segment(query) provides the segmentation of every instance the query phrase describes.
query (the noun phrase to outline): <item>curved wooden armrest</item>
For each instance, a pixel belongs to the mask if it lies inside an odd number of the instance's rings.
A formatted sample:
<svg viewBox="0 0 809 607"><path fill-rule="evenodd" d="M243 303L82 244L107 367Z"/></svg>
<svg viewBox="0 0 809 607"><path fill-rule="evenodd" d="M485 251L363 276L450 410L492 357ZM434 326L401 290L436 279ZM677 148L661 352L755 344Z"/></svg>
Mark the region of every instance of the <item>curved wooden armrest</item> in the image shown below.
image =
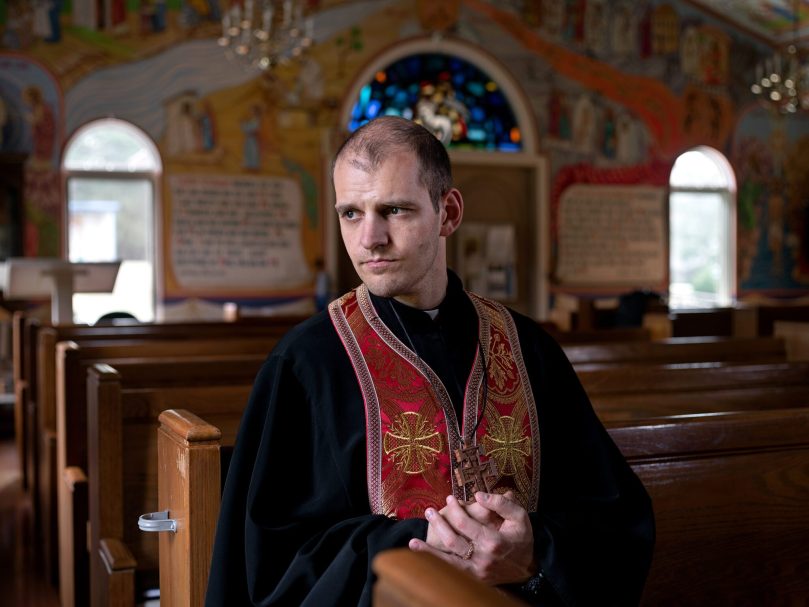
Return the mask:
<svg viewBox="0 0 809 607"><path fill-rule="evenodd" d="M173 435L182 440L195 443L200 442L219 441L221 438L221 431L216 427L210 424L191 412L184 409L169 409L162 412L159 416L159 420L161 424L161 429Z"/></svg>
<svg viewBox="0 0 809 607"><path fill-rule="evenodd" d="M130 550L122 541L116 538L104 538L100 540L99 547L100 556L109 571L120 571L136 568L137 562Z"/></svg>
<svg viewBox="0 0 809 607"><path fill-rule="evenodd" d="M64 468L63 477L65 484L71 492L74 492L77 485L86 485L88 481L87 476L81 467L74 466Z"/></svg>
<svg viewBox="0 0 809 607"><path fill-rule="evenodd" d="M412 551L406 548L383 551L373 560L372 567L378 578L374 591L374 603L382 606L389 605L409 605L415 607L436 607L448 605L463 605L467 607L517 607L524 604L501 591L484 584L467 573L458 569L429 553Z"/></svg>

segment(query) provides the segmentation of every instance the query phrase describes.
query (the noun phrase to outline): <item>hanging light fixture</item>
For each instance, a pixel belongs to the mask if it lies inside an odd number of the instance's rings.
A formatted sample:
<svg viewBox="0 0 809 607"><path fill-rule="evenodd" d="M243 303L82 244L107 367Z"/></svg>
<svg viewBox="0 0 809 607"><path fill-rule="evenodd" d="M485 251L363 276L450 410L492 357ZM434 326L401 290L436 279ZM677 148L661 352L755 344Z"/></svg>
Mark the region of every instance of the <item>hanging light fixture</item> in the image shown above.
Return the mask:
<svg viewBox="0 0 809 607"><path fill-rule="evenodd" d="M313 21L311 15L305 15L304 0L245 0L233 2L222 18L222 36L217 40L220 46L249 62L253 66L263 70L267 70L301 56L305 50L313 45L314 37Z"/></svg>
<svg viewBox="0 0 809 607"><path fill-rule="evenodd" d="M783 50L778 50L771 56L764 59L757 64L755 70L755 78L750 88L753 93L762 98L768 105L779 113L786 114L794 113L801 109L809 109L809 81L806 69L801 62L797 45L800 16L800 2L796 0L793 7L793 42Z"/></svg>

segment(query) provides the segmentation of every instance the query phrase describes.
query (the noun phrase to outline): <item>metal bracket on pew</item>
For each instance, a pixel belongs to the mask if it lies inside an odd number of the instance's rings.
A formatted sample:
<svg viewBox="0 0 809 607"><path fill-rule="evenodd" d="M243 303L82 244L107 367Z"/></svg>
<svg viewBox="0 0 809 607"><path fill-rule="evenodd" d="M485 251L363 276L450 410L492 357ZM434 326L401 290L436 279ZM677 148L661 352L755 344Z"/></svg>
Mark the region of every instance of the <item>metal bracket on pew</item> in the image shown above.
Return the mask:
<svg viewBox="0 0 809 607"><path fill-rule="evenodd" d="M148 513L140 515L138 522L139 530L147 532L163 532L165 531L176 532L177 528L177 523L175 519L169 518L169 510L164 511Z"/></svg>

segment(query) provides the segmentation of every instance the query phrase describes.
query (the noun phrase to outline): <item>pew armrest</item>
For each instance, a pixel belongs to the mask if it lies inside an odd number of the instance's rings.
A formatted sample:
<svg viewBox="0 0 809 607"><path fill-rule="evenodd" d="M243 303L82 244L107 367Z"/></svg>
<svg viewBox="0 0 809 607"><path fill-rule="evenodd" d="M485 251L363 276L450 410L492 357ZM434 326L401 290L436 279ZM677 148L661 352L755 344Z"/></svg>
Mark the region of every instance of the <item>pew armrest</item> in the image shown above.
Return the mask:
<svg viewBox="0 0 809 607"><path fill-rule="evenodd" d="M88 583L89 575L87 530L88 512L88 480L85 471L81 467L70 466L63 469L57 494L58 502L58 544L60 604L64 607L76 607L89 604L89 592Z"/></svg>
<svg viewBox="0 0 809 607"><path fill-rule="evenodd" d="M189 411L182 409L169 409L162 412L159 416L159 420L164 430L179 439L189 443L196 443L214 441L219 441L221 438L221 431L217 428Z"/></svg>
<svg viewBox="0 0 809 607"><path fill-rule="evenodd" d="M438 607L446 605L465 605L479 607L517 607L524 604L502 591L484 584L467 573L456 568L431 554L422 552L414 552L406 548L383 551L373 560L372 567L378 578L373 591L373 602L380 607L393 607L403 605L416 605L420 607Z"/></svg>
<svg viewBox="0 0 809 607"><path fill-rule="evenodd" d="M127 546L120 540L116 538L103 538L99 540L98 561L102 566L101 578L97 587L92 588L93 598L93 604L103 607L134 607L135 583L135 577L137 561Z"/></svg>
<svg viewBox="0 0 809 607"><path fill-rule="evenodd" d="M72 494L75 494L78 485L86 485L88 481L86 474L82 468L75 466L70 466L65 468L63 476L64 480L66 486Z"/></svg>
<svg viewBox="0 0 809 607"><path fill-rule="evenodd" d="M99 554L109 573L128 570L134 570L137 564L136 560L130 550L120 539L114 538L104 538L100 540Z"/></svg>

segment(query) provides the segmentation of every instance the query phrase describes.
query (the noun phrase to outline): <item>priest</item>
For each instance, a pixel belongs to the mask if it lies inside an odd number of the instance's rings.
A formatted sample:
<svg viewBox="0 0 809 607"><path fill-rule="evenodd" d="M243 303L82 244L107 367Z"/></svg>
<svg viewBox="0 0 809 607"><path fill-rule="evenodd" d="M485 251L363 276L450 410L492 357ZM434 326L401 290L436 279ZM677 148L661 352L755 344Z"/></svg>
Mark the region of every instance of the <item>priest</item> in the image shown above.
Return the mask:
<svg viewBox="0 0 809 607"><path fill-rule="evenodd" d="M425 128L399 117L381 117L356 130L336 153L332 174L342 239L362 284L287 334L271 353L258 376L240 428L225 485L206 600L206 605L370 605L374 578L370 563L379 552L396 546L431 552L480 579L539 605L637 605L650 564L654 540L654 521L649 497L599 421L560 346L532 320L490 300L465 291L458 277L447 268L446 239L459 227L463 214L463 196L452 184L450 161L442 144Z"/></svg>

